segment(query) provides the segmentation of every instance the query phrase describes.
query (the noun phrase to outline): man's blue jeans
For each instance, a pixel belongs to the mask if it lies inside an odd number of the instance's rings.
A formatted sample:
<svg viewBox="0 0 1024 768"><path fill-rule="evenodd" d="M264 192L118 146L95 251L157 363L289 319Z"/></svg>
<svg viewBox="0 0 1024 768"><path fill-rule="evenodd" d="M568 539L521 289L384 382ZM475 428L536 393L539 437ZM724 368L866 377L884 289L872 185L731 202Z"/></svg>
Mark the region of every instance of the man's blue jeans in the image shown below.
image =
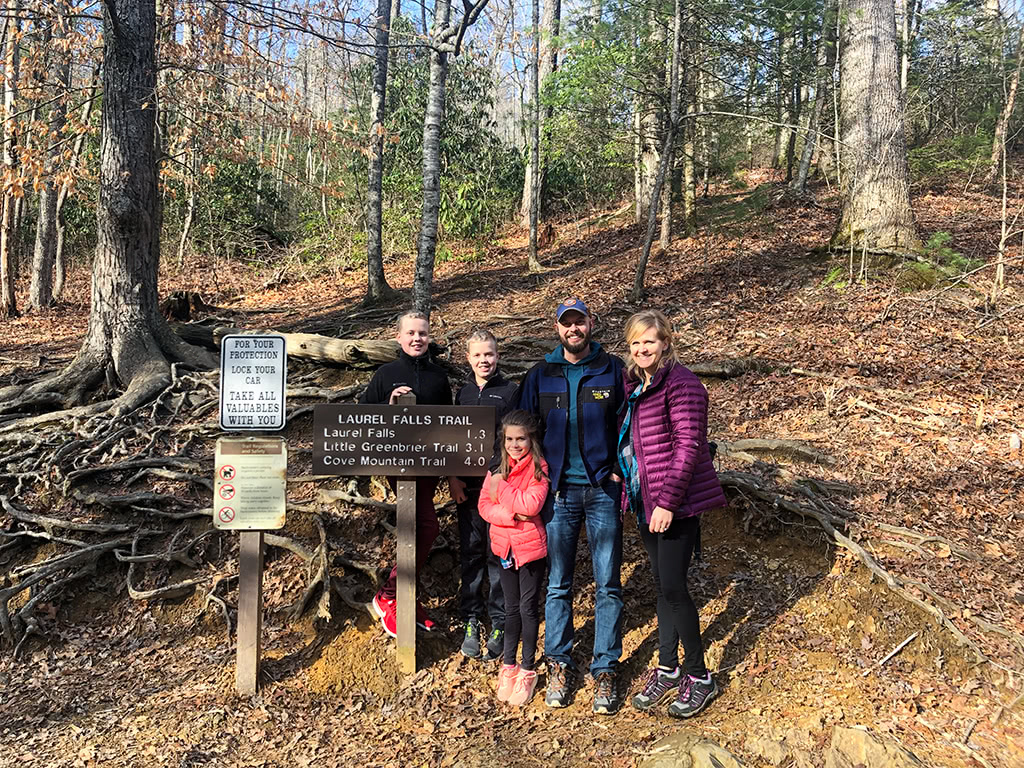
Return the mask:
<svg viewBox="0 0 1024 768"><path fill-rule="evenodd" d="M603 671L615 672L622 652L622 601L620 571L622 556L622 521L620 515L621 484L607 481L602 488L568 485L550 497L544 513L547 536L549 571L545 611L545 654L547 658L574 667L571 657L574 632L572 609L573 595L573 578L580 530L585 523L592 560L596 595L593 659L590 670L593 675Z"/></svg>

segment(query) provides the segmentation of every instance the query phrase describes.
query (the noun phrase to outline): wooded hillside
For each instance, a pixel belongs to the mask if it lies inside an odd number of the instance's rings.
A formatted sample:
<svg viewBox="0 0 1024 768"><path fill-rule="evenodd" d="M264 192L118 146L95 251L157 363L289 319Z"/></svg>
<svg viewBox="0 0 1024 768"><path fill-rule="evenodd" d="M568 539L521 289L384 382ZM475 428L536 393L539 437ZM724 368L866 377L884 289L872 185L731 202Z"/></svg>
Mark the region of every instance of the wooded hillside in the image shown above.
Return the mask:
<svg viewBox="0 0 1024 768"><path fill-rule="evenodd" d="M543 3L259 0L4 0L0 291L0 763L196 765L229 758L250 765L689 764L710 751L721 765L913 765L1015 765L1024 762L1024 601L1022 407L1020 77L1024 40L1021 9L996 3L736 2ZM674 323L684 362L702 377L711 398L709 425L730 507L707 517L704 558L692 575L711 664L725 692L715 709L684 725L626 710L606 727L579 705L551 712L540 701L513 715L493 702L493 670L458 656L458 531L446 488L438 492L442 531L421 590L444 631L421 642L421 672L400 680L389 643L364 609L394 551L394 497L383 482L311 476L312 405L356 400L376 366L392 358L395 314L414 306L431 315L435 356L459 385L468 333L486 326L498 336L504 371L515 379L555 345L552 308L566 296L582 296L598 316L596 339L623 356L623 321L641 307L661 308ZM210 525L220 338L263 328L288 336L288 525L267 538L266 678L260 696L239 702L229 680L238 602L237 538ZM654 597L636 528L626 525L624 670L633 684L655 655ZM581 622L593 615L593 586L575 597ZM577 582L591 571L581 546Z"/></svg>

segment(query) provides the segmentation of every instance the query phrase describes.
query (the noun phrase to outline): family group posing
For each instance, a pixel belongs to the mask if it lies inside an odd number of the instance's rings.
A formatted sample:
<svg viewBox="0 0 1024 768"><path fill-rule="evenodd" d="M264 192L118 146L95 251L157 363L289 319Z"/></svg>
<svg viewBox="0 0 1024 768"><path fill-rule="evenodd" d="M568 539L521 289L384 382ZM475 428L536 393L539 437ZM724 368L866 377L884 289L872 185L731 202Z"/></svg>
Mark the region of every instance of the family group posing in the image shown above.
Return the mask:
<svg viewBox="0 0 1024 768"><path fill-rule="evenodd" d="M544 601L546 681L545 704L566 707L581 674L573 662L573 581L580 530L585 527L595 583L594 641L590 672L595 682L593 712L613 715L622 705L616 678L622 647L621 575L623 520L635 520L649 558L657 599L659 657L631 704L644 711L670 699L668 713L682 718L699 714L720 692L705 664L698 612L687 588L687 572L699 533L699 514L727 503L712 463L707 437L707 392L697 377L678 361L669 320L658 310L641 311L629 318L624 331L629 353L626 365L592 339L593 320L585 303L569 297L556 307L555 324L560 344L527 373L520 387L500 375L496 338L488 331L475 331L466 342L472 376L457 394L456 405L494 405L496 416L496 445L489 472L484 478L448 478L458 512L462 580L459 607L466 628L461 653L474 658L501 659L497 690L499 700L522 706L532 698L537 682L536 664L542 581L547 569L547 587ZM415 392L419 404L450 405L452 396L444 370L428 360L429 322L423 313L407 312L398 319L399 359L378 369L363 398L364 403L394 403L404 393ZM417 574L439 530L432 499L439 478L417 478ZM387 634L396 635L396 568L371 603ZM435 627L423 607L416 605L417 625L429 631ZM681 641L684 653L682 666L677 653Z"/></svg>

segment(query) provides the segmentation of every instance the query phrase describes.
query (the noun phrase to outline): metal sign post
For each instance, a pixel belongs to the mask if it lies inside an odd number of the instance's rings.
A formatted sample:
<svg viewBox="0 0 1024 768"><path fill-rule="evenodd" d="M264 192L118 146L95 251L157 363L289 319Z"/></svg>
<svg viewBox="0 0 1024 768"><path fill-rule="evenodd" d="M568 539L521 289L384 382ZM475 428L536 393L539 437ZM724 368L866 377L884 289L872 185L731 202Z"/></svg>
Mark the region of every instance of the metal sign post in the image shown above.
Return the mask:
<svg viewBox="0 0 1024 768"><path fill-rule="evenodd" d="M489 406L437 406L415 405L415 396L409 395L400 398L398 405L323 404L314 407L313 473L324 475L386 475L396 478L397 512L397 660L402 674L414 674L416 667L416 480L418 476L470 476L486 474L493 449L494 431L494 408Z"/></svg>
<svg viewBox="0 0 1024 768"><path fill-rule="evenodd" d="M261 655L262 617L263 531L282 528L285 522L286 500L287 447L283 439L250 436L243 438L222 438L217 441L215 460L214 524L218 529L239 530L239 597L236 658L236 689L239 695L250 696L257 692ZM220 426L225 431L271 431L284 429L285 421L285 387L287 375L287 361L284 337L276 335L230 335L221 341Z"/></svg>

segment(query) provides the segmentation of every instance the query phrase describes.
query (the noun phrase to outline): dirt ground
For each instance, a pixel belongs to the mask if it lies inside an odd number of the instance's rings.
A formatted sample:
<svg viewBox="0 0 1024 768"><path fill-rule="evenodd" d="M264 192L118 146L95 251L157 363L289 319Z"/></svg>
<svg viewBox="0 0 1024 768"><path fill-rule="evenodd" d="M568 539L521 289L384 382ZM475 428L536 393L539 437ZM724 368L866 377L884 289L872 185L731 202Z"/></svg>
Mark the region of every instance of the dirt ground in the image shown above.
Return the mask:
<svg viewBox="0 0 1024 768"><path fill-rule="evenodd" d="M392 645L369 616L335 599L332 622L287 619L286 610L306 587L306 566L286 550L269 549L265 576L264 686L252 701L233 694L233 651L222 616L201 591L179 601L133 602L125 594L124 573L112 560L91 580L79 582L42 617L45 638L29 641L20 659L0 655L0 765L93 766L524 765L634 766L661 737L685 729L720 744L751 765L770 765L768 744L786 745L789 765L821 765L833 725L860 725L897 740L932 766L1024 766L1024 723L1020 702L1024 661L1021 529L1024 467L1009 438L1021 432L1021 269L1011 263L1008 295L995 313L986 313L982 294L991 271L904 292L905 269L870 270L866 284L849 281L847 258L821 252L836 212L834 198L822 187L815 206L786 203L764 184L744 191L720 190L701 204L702 232L655 256L648 270L648 301L673 316L686 363L750 356L778 365L726 380L709 378L711 439L727 442L750 437L800 439L835 459L832 465L808 464L773 455L753 464L725 457L719 467L774 479L781 469L836 490L828 500L851 517L850 536L963 633L968 645L875 579L849 551L835 547L818 524L732 491L729 508L705 516L704 558L691 570L707 651L724 694L704 715L686 722L625 709L613 718L592 715L590 680L566 710L548 710L539 698L518 712L493 700L496 667L462 658L456 600L457 534L454 514L442 512L442 537L421 583L441 632L419 636L420 671L409 681L397 675ZM436 268L435 338L458 360L470 328L489 324L502 339L506 359L536 359L553 336L550 311L563 296L581 295L598 315L597 338L620 353L640 228L614 220L565 224L543 259L549 272L526 276L524 242L515 236L494 244L482 264L456 258ZM236 326L384 337L387 323L360 305L365 277L345 271L325 280L300 275L270 290L238 265L196 264L183 273L163 275L161 289L205 289L210 269L236 291L204 296ZM87 274L73 276L71 303L57 312L5 322L0 373L6 383L71 357L86 323ZM991 259L998 230L998 199L951 187L915 190L918 217L924 232L950 231L954 249L979 263ZM623 678L636 681L657 655L653 589L635 526L627 520L623 574L625 609ZM293 482L288 498L324 515L333 552L382 568L395 547L377 510L346 505L317 508L316 490L341 483ZM585 668L592 639L590 563L581 544L576 596L577 662ZM235 536L210 537L198 570L211 581L237 572ZM289 423L290 476L309 474L312 419L307 414ZM333 387L366 380L370 374L296 364L289 371ZM335 563L332 573L361 600L372 594L366 575ZM311 513L294 512L282 534L316 546ZM404 259L387 266L394 286L408 290L412 263ZM53 554L48 544L23 551L0 570ZM147 585L170 583L184 575L153 566L144 576ZM212 439L192 449L212 469ZM915 632L917 637L881 667L877 662ZM62 515L97 514L58 501ZM204 506L202 492L166 481ZM223 594L231 610L237 597L230 585ZM28 493L29 506L48 501Z"/></svg>

